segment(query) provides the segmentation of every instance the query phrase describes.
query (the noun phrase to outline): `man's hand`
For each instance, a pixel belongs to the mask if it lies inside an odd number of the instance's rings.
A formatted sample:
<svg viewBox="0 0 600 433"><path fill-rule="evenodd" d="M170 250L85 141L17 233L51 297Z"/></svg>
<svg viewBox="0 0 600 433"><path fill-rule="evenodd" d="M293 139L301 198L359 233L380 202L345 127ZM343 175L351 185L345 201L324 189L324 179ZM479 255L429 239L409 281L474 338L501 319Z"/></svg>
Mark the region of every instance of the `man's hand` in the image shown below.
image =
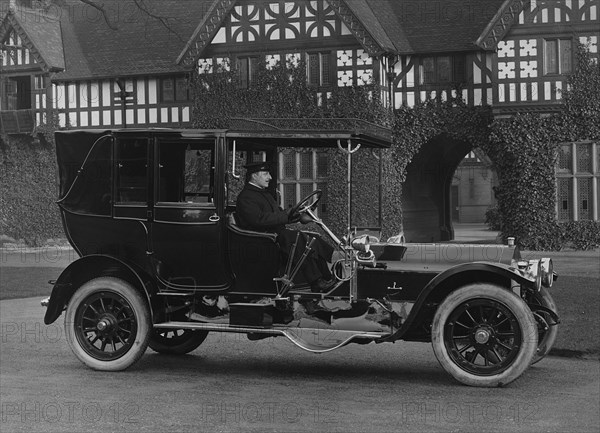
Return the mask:
<svg viewBox="0 0 600 433"><path fill-rule="evenodd" d="M299 217L299 222L303 224L307 224L313 222L313 219L306 213L301 213Z"/></svg>
<svg viewBox="0 0 600 433"><path fill-rule="evenodd" d="M300 218L300 214L296 213L292 214L292 209L294 208L290 208L287 210L288 216L288 220L290 223L294 223L299 221Z"/></svg>

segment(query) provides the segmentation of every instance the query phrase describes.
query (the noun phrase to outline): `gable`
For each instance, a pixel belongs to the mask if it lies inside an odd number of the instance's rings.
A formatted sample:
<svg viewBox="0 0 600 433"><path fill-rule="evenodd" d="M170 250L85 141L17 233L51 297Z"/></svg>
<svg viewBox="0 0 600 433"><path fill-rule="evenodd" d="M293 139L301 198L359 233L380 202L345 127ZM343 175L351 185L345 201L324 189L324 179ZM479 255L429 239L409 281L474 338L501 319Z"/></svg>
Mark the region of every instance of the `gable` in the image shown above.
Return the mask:
<svg viewBox="0 0 600 433"><path fill-rule="evenodd" d="M370 8L363 2L352 0L330 0L286 2L270 1L217 0L211 10L203 19L179 56L177 62L191 68L201 56L222 52L229 52L235 46L235 50L244 51L264 50L266 43L270 47L299 47L308 48L326 45L327 40L334 38L338 44L345 39L347 44L355 44L359 42L369 54L376 55L391 48L391 43L375 18ZM367 30L360 19L370 18L374 30Z"/></svg>
<svg viewBox="0 0 600 433"><path fill-rule="evenodd" d="M41 69L48 71L59 71L65 69L62 40L59 21L43 19L37 11L26 9L18 9L7 14L0 25L0 41L5 45L4 50L7 54L9 62L17 63L15 58L11 60L11 56L27 56L31 58L29 64L38 64Z"/></svg>

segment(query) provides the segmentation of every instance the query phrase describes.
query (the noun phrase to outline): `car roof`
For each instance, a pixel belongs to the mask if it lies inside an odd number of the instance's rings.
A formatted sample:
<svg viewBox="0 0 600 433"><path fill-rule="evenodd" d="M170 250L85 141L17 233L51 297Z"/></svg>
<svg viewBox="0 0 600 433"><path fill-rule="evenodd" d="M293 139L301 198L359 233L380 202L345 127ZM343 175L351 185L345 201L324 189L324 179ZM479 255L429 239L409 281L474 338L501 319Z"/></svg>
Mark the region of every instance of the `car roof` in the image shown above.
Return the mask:
<svg viewBox="0 0 600 433"><path fill-rule="evenodd" d="M310 118L305 119L295 118L271 118L265 119L235 118L231 120L232 129L227 131L227 136L237 138L246 141L258 141L275 145L279 147L333 147L343 144L349 140L367 147L386 148L391 146L391 129L364 120L352 118Z"/></svg>
<svg viewBox="0 0 600 433"><path fill-rule="evenodd" d="M309 147L313 148L326 147L346 146L349 140L353 146L359 145L370 148L387 148L391 146L391 132L389 128L358 119L232 119L230 129L187 129L153 128L93 129L86 130L58 131L57 135L80 134L87 132L91 136L110 134L117 137L131 135L148 135L188 139L211 139L217 137L223 137L235 140L240 144L273 146L280 147Z"/></svg>

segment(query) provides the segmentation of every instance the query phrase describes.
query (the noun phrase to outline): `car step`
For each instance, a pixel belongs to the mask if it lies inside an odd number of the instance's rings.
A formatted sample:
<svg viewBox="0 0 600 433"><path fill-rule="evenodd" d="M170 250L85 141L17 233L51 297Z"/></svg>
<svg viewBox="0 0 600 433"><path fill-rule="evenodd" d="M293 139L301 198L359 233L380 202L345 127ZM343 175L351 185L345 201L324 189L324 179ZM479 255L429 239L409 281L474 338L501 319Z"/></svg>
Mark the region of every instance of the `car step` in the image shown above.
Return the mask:
<svg viewBox="0 0 600 433"><path fill-rule="evenodd" d="M275 325L271 327L250 327L225 324L190 322L172 322L158 323L154 325L154 329L189 329L222 332L235 333L258 334L266 336L284 336L297 346L307 351L315 353L321 353L331 351L343 346L355 340L363 342L368 341L374 341L388 335L387 333L341 330L330 328L325 329L313 328L302 328L296 327L292 328L288 327Z"/></svg>

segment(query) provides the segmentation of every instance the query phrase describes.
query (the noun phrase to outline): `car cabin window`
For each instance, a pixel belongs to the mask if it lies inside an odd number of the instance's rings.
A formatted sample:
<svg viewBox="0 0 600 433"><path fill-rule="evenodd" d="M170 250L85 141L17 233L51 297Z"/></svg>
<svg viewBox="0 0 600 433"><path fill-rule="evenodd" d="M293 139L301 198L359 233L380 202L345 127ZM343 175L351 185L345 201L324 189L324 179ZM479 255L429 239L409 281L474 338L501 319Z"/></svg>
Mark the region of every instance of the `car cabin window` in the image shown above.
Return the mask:
<svg viewBox="0 0 600 433"><path fill-rule="evenodd" d="M209 143L203 142L163 142L159 143L158 188L157 201L161 202L193 204L203 206L212 206L214 202L214 142Z"/></svg>
<svg viewBox="0 0 600 433"><path fill-rule="evenodd" d="M89 153L81 170L79 165L72 165L66 168L66 169L78 172L77 178L73 183L66 196L63 200L63 205L68 209L74 212L86 214L107 216L111 215L111 152L112 142L109 137L104 137L97 141Z"/></svg>
<svg viewBox="0 0 600 433"><path fill-rule="evenodd" d="M116 189L116 201L120 203L139 204L145 205L147 201L147 193L148 139L131 138L133 139L120 139L117 144Z"/></svg>

